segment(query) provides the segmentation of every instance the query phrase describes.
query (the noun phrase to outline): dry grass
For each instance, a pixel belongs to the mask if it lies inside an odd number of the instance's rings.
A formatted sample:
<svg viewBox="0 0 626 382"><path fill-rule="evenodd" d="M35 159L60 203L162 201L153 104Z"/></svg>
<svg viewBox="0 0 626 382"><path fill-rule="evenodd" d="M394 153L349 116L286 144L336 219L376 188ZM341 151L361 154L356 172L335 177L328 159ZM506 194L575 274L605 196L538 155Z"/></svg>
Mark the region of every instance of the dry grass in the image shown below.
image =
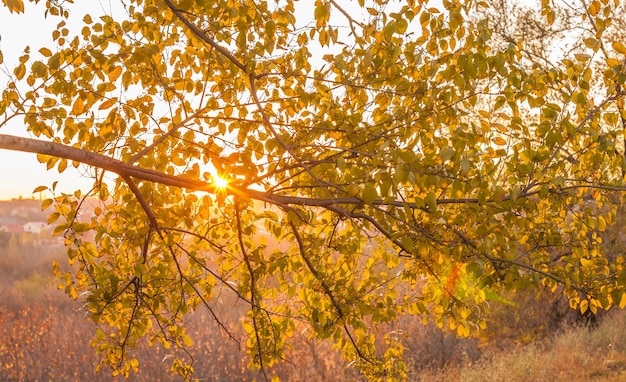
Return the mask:
<svg viewBox="0 0 626 382"><path fill-rule="evenodd" d="M410 367L409 380L441 382L450 381L508 381L626 381L626 312L615 311L605 317L596 329L577 327L557 332L550 338L501 350L493 346L478 349L476 340L459 340L436 329L415 324L407 326L411 335L407 337L407 363ZM23 306L20 310L0 313L0 380L52 380L64 381L77 380L110 381L124 379L114 378L105 370L98 375L93 372L99 360L88 343L95 328L72 304L52 305L59 302L59 297L53 295L41 300L38 306ZM220 335L216 326L207 315L199 314L189 319L189 329L196 343L192 351L197 378L207 381L238 381L259 378L257 373L246 369L247 357L233 342ZM324 343L309 340L304 336L297 336L287 362L273 368L270 372L285 381L363 381L355 369L347 366L337 353ZM134 354L140 359L140 372L131 376L133 381L171 380L166 350L156 347L140 346Z"/></svg>
<svg viewBox="0 0 626 382"><path fill-rule="evenodd" d="M436 382L457 381L475 382L490 381L515 382L530 381L566 381L570 382L597 381L626 381L626 312L615 311L603 318L597 329L575 327L560 331L551 338L502 351L488 350L477 363L435 370L423 370L415 380Z"/></svg>
<svg viewBox="0 0 626 382"><path fill-rule="evenodd" d="M424 327L417 317L402 317L395 325L405 333L406 360L410 381L507 381L626 381L626 312L616 311L606 315L593 331L583 327L556 330L558 300L546 294L532 293L515 297L517 306L492 305L491 324L482 343L476 339L459 339L432 326ZM124 380L111 377L110 371L94 372L99 359L89 344L95 328L74 303L55 289L50 277L50 263L53 258L62 258L62 251L31 247L27 251L5 250L0 266L0 381L54 380L59 381L89 380L94 381ZM189 332L196 344L191 350L197 377L205 381L245 381L259 378L259 373L246 369L248 358L236 344L225 337L207 314L197 313L188 318ZM285 381L361 381L358 371L348 365L329 344L309 339L304 335L297 334L287 361L269 371ZM131 376L132 381L173 380L169 372L168 352L161 348L143 345L134 351L140 362L140 372ZM234 311L230 323L237 334L238 318Z"/></svg>

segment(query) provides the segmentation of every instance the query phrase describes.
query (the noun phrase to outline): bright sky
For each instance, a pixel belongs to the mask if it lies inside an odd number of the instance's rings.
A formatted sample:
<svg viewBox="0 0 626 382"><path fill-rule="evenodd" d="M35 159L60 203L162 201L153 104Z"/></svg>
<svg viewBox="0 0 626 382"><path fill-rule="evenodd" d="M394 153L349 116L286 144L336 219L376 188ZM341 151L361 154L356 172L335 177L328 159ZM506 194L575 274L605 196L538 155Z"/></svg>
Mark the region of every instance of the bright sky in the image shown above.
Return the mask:
<svg viewBox="0 0 626 382"><path fill-rule="evenodd" d="M87 168L75 169L71 167L60 175L56 170L46 171L46 165L39 163L35 154L4 150L0 150L0 200L4 200L19 197L30 198L34 189L41 185L51 186L54 181L58 181L57 191L72 192L78 189L87 191L91 188L93 181L85 175ZM4 62L0 67L0 89L5 88L7 81L6 72L14 66L26 45L30 45L33 50L37 50L51 41L51 33L57 22L42 22L44 8L42 2L37 6L26 1L26 13L18 15L9 13L4 6L0 6L0 48L4 57ZM21 120L16 118L0 129L0 134L6 134L24 136L28 137Z"/></svg>

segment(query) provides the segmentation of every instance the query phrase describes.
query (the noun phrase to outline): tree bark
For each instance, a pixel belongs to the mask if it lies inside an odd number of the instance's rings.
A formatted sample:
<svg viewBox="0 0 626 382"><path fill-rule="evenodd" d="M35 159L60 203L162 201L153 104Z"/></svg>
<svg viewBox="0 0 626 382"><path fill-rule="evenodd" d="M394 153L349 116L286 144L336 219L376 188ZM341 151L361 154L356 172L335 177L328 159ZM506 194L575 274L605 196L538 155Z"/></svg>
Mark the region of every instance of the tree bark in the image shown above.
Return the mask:
<svg viewBox="0 0 626 382"><path fill-rule="evenodd" d="M116 159L82 149L52 142L3 134L0 134L0 149L5 149L9 150L42 154L75 161L103 169L117 174L121 176L131 176L139 179L163 184L193 190L213 192L215 188L212 184L198 180L171 175L125 163Z"/></svg>

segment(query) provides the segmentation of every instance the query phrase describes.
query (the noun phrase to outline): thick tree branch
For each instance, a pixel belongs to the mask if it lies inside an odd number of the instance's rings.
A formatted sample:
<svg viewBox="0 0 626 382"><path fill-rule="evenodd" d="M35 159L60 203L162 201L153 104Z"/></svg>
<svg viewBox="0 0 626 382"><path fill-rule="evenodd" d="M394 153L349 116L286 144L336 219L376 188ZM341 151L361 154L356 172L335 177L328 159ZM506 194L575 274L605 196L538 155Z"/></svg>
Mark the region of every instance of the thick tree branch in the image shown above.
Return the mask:
<svg viewBox="0 0 626 382"><path fill-rule="evenodd" d="M52 142L8 135L0 134L0 149L4 149L18 151L42 154L75 161L103 169L117 174L121 176L131 176L140 179L177 187L195 190L203 190L209 192L215 192L215 187L210 183L162 173L157 171L142 168L99 154L82 149Z"/></svg>
<svg viewBox="0 0 626 382"><path fill-rule="evenodd" d="M3 134L0 134L0 149L42 154L75 161L115 173L123 177L132 177L143 180L194 191L204 191L215 194L216 189L214 184L196 179L167 174L153 170L143 168L120 161L101 154L94 153L87 150L52 142ZM236 184L232 184L224 191L230 195L235 195L272 204L285 206L292 205L327 208L340 205L363 205L362 199L355 197L327 198L314 198L280 195L237 186ZM371 204L375 206L387 206L392 207L418 209L429 212L428 207L411 202L406 202L398 200L375 200ZM626 191L626 187L594 184L576 184L559 188L556 192L579 189L598 189L621 192ZM437 205L455 204L482 204L478 198L459 198L457 199L443 199L437 200ZM538 194L540 190L536 189L521 193L517 197L518 199L532 196ZM503 197L500 201L508 201L513 199L508 195ZM494 201L490 199L482 203L488 204Z"/></svg>

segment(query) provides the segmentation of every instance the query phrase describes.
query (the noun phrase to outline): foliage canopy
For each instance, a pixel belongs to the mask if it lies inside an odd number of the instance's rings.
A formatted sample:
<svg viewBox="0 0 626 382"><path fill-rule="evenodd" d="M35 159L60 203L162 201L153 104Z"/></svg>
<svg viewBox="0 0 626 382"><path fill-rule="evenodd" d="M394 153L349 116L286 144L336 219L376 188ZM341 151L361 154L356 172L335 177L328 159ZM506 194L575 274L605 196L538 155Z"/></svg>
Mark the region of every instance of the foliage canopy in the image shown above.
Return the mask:
<svg viewBox="0 0 626 382"><path fill-rule="evenodd" d="M404 377L402 335L390 325L399 315L418 315L466 336L485 328L485 309L505 291L545 285L568 296L571 306L585 312L626 306L624 258L603 253L601 233L614 221L616 195L624 191L624 96L626 41L615 33L616 18L623 10L617 0L571 2L566 13L546 0L526 28L507 35L506 2L444 1L437 6L421 1L355 1L131 0L112 4L111 15L86 14L78 24L71 4L46 1L46 22L58 22L51 46L25 50L15 68L4 68L9 79L0 97L0 128L14 118L23 118L24 129L40 140L0 135L0 148L36 152L49 169L87 164L95 168L94 189L87 195L55 195L43 204L55 206L49 221L58 223L55 233L64 236L72 269L55 268L62 289L81 303L101 329L95 334L94 346L116 373L128 374L137 364L130 351L141 337L164 346L192 346L185 332L185 314L207 308L221 324L218 306L226 295L248 306L244 326L251 366L264 370L284 358L295 329L331 342L369 378ZM547 52L535 44L550 26L566 22L576 33L567 36L573 48ZM76 219L86 196L97 197L100 202L90 222ZM176 359L171 370L189 378L194 367ZM12 12L24 12L23 0L2 0ZM104 181L107 172L120 175L111 182Z"/></svg>

